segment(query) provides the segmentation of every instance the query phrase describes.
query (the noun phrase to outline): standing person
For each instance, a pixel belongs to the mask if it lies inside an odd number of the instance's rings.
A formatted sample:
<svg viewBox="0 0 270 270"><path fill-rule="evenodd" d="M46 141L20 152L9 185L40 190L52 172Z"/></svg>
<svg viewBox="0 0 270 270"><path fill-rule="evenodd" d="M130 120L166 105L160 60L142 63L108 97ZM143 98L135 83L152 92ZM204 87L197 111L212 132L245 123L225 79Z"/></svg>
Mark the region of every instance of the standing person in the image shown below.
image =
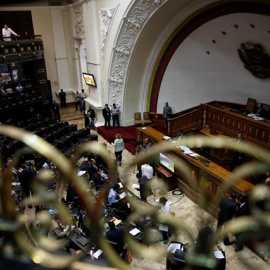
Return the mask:
<svg viewBox="0 0 270 270"><path fill-rule="evenodd" d="M2 40L7 41L11 41L11 35L20 36L16 33L15 33L12 29L8 27L9 26L5 24L3 29L2 30L2 34L4 39Z"/></svg>
<svg viewBox="0 0 270 270"><path fill-rule="evenodd" d="M82 89L82 92L80 94L80 109L82 113L85 109L85 100L84 100L87 96L85 92L84 93L84 89Z"/></svg>
<svg viewBox="0 0 270 270"><path fill-rule="evenodd" d="M224 224L225 223L233 218L235 214L236 210L235 200L236 196L233 192L229 196L222 199L220 205L220 210L218 214L218 220L217 229L222 228L222 227ZM223 240L224 244L224 245L228 246L233 244L233 242L230 242L228 236L225 236Z"/></svg>
<svg viewBox="0 0 270 270"><path fill-rule="evenodd" d="M120 109L116 107L116 104L114 103L112 108L111 111L113 122L113 126L114 128L116 123L118 128L120 126L119 121Z"/></svg>
<svg viewBox="0 0 270 270"><path fill-rule="evenodd" d="M244 153L236 151L234 151L233 154L232 162L231 166L230 171L232 171L237 167L242 165L244 161L245 155ZM244 139L242 133L238 133L237 136L237 144L240 143L244 142Z"/></svg>
<svg viewBox="0 0 270 270"><path fill-rule="evenodd" d="M75 99L75 111L77 111L80 107L80 96L79 91L76 91L75 95L74 93Z"/></svg>
<svg viewBox="0 0 270 270"><path fill-rule="evenodd" d="M91 136L92 122L91 124L92 121L90 117L90 113L86 113L88 114L84 114L85 118L85 129L86 127L89 131Z"/></svg>
<svg viewBox="0 0 270 270"><path fill-rule="evenodd" d="M148 161L146 163L141 166L141 170L142 176L146 176L148 180L152 179L154 172L153 167L150 165Z"/></svg>
<svg viewBox="0 0 270 270"><path fill-rule="evenodd" d="M95 129L95 121L96 115L94 110L90 105L89 108L87 111L88 114L89 112L89 116L91 120L91 129Z"/></svg>
<svg viewBox="0 0 270 270"><path fill-rule="evenodd" d="M169 213L171 212L171 208L170 203L165 197L161 197L159 200L159 202L161 206L161 212ZM159 225L159 230L160 230L163 236L163 238L164 244L167 244L169 239L168 231L169 229L168 225L162 224Z"/></svg>
<svg viewBox="0 0 270 270"><path fill-rule="evenodd" d="M119 165L120 167L122 163L122 153L125 148L124 140L122 139L120 134L116 134L116 139L114 141L113 145L115 148L115 156L117 161Z"/></svg>
<svg viewBox="0 0 270 270"><path fill-rule="evenodd" d="M138 179L140 195L142 201L147 202L147 197L152 194L151 189L150 182L146 175L142 176L141 172L140 172L136 174L137 179Z"/></svg>
<svg viewBox="0 0 270 270"><path fill-rule="evenodd" d="M248 207L246 203L246 198L243 196L239 196L241 197L238 197L239 206L236 211L235 216L235 218L243 216L250 214L249 213ZM248 233L246 232L240 232L235 235L236 239L236 245L235 252L241 251L243 248L243 242L244 238L248 238L246 234Z"/></svg>
<svg viewBox="0 0 270 270"><path fill-rule="evenodd" d="M63 90L62 88L59 94L61 105L62 110L65 106L65 109L67 107L66 104L66 94Z"/></svg>
<svg viewBox="0 0 270 270"><path fill-rule="evenodd" d="M60 121L60 109L58 103L56 103L55 99L53 102L53 109L52 107L53 111L54 119L56 121Z"/></svg>
<svg viewBox="0 0 270 270"><path fill-rule="evenodd" d="M168 103L169 102L165 102L165 106L163 108L163 112L164 124L164 128L167 129L168 123L168 118L170 118L172 114L172 110Z"/></svg>
<svg viewBox="0 0 270 270"><path fill-rule="evenodd" d="M105 121L105 129L112 127L110 125L111 112L108 106L108 104L105 104L105 108L104 106L102 113Z"/></svg>

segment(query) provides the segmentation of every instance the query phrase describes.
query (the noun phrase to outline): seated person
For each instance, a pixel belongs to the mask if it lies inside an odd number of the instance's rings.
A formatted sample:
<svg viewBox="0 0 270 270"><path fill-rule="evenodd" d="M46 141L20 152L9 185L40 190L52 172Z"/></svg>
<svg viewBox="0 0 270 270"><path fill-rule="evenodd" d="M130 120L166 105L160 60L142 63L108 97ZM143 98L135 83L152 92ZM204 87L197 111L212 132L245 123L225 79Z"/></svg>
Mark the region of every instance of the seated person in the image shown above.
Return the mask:
<svg viewBox="0 0 270 270"><path fill-rule="evenodd" d="M105 183L105 179L102 175L103 172L101 168L98 168L98 169L97 173L93 174L93 177L92 178L94 183L96 187L100 187Z"/></svg>
<svg viewBox="0 0 270 270"><path fill-rule="evenodd" d="M68 249L70 245L70 241L67 236L70 232L70 229L66 226L68 225L64 225L61 223L61 219L59 215L57 214L55 214L52 219L51 221L51 225L48 234L48 238L52 240L57 242L62 241L65 248L66 249Z"/></svg>
<svg viewBox="0 0 270 270"><path fill-rule="evenodd" d="M176 249L175 252L168 255L166 263L166 269L184 269L184 268L186 265L186 255L187 253L190 249L190 245L189 243L185 243L182 247L181 249Z"/></svg>
<svg viewBox="0 0 270 270"><path fill-rule="evenodd" d="M124 247L125 245L123 239L123 228L116 228L115 223L111 221L108 223L109 227L109 231L106 232L106 236L109 241L115 243L114 245L113 243L113 247L115 250L119 255L124 251Z"/></svg>
<svg viewBox="0 0 270 270"><path fill-rule="evenodd" d="M257 111L255 112L256 116L264 118L268 117L267 116L267 112L263 107L261 103L258 103L257 107Z"/></svg>
<svg viewBox="0 0 270 270"><path fill-rule="evenodd" d="M98 167L96 163L96 160L93 158L91 158L89 162L88 168L87 170L90 176L91 174L91 176L94 175L96 172L97 174L98 168Z"/></svg>
<svg viewBox="0 0 270 270"><path fill-rule="evenodd" d="M20 83L16 86L16 91L20 93L21 91L22 93L23 88Z"/></svg>
<svg viewBox="0 0 270 270"><path fill-rule="evenodd" d="M117 207L119 201L119 197L117 192L120 187L120 186L117 182L110 190L108 196L108 204L114 207Z"/></svg>
<svg viewBox="0 0 270 270"><path fill-rule="evenodd" d="M146 149L147 149L152 146L152 144L149 138L144 138L143 143L143 148Z"/></svg>

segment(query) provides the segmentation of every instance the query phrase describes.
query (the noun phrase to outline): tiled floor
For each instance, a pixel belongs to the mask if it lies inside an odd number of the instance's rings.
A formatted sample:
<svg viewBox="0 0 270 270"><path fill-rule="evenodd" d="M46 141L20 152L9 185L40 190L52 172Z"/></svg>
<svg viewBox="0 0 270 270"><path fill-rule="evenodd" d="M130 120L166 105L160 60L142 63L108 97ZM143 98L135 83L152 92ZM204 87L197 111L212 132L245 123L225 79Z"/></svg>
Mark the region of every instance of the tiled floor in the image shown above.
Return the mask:
<svg viewBox="0 0 270 270"><path fill-rule="evenodd" d="M183 196L175 197L171 192L167 192L165 196L172 204L172 210L175 214L175 218L182 224L184 225L187 230L191 232L192 236L196 237L199 229L206 225L210 225L216 228L216 220L213 218L206 212L184 195ZM224 246L222 242L221 245L226 254L227 262L226 269L235 270L248 269L242 265L241 260L255 264L257 269L262 269L259 264L267 265L264 261L246 247L240 252L236 253L234 252L235 246ZM137 183L137 180L135 176L136 168L132 167L129 168L129 163L134 160L134 156L129 153L128 151L124 150L123 155L123 162L122 166L118 168L120 179L127 182L127 186L137 195L140 193L131 187L132 183ZM131 266L137 269L149 269L154 270L165 269L165 257L161 257L159 260L151 261L144 258L134 258ZM83 113L76 111L74 107L69 106L68 108L61 110L61 120L67 120L71 124L77 124L79 129L84 127L84 122ZM168 245L163 244L163 242L160 242L148 248L151 249L155 252L160 251L166 251ZM107 144L107 149L111 151L113 159L114 150L112 145L107 142L101 137L99 135L98 142ZM191 242L183 231L177 238L182 242ZM148 199L149 204L155 204L155 200L159 197L151 195Z"/></svg>

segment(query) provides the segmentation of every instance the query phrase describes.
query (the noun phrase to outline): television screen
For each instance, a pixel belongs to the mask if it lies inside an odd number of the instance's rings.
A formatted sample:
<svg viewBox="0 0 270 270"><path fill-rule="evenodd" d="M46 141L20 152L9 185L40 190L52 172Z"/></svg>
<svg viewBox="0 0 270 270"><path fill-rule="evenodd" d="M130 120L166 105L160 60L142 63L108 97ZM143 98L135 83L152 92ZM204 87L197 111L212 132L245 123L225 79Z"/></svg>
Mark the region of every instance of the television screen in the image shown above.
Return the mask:
<svg viewBox="0 0 270 270"><path fill-rule="evenodd" d="M171 172L174 173L174 164L173 160L172 160L168 157L162 153L160 153L160 164Z"/></svg>
<svg viewBox="0 0 270 270"><path fill-rule="evenodd" d="M83 73L83 76L86 84L94 87L97 87L94 76L93 74L85 73Z"/></svg>

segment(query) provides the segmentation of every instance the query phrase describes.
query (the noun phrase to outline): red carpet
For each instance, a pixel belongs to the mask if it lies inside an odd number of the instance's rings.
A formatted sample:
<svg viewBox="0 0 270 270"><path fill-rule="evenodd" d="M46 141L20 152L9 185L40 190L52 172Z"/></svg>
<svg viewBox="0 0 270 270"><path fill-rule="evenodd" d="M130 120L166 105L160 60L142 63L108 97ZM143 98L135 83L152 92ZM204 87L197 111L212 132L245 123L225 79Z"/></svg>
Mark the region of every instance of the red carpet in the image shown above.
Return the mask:
<svg viewBox="0 0 270 270"><path fill-rule="evenodd" d="M106 140L110 143L111 143L114 141L115 137L116 134L120 134L122 137L125 143L125 146L128 151L134 155L136 152L136 148L135 144L136 138L136 127L134 126L123 127L106 129L105 128L104 126L99 126L101 127L97 127L97 133L99 134Z"/></svg>

